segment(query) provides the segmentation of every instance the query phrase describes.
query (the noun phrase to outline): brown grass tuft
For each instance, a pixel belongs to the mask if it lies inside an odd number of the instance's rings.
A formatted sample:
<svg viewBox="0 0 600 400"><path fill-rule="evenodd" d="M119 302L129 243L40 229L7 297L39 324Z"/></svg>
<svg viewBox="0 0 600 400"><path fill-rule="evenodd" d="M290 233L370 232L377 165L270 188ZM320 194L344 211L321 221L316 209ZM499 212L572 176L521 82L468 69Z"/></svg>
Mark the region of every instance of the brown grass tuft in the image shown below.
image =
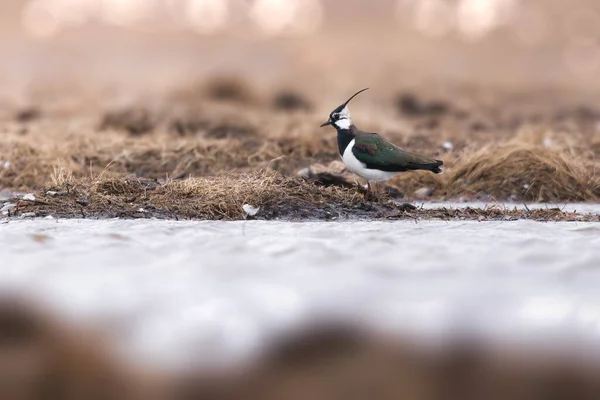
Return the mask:
<svg viewBox="0 0 600 400"><path fill-rule="evenodd" d="M107 178L94 181L91 191L101 195L112 196L136 196L141 194L147 190L155 190L158 186L158 182L146 179L139 179L135 178L127 178L123 179L115 178Z"/></svg>
<svg viewBox="0 0 600 400"><path fill-rule="evenodd" d="M273 218L287 213L292 217L310 217L309 210L320 208L329 213L336 206L340 212L362 204L362 196L356 191L333 187L315 191L315 186L301 179L285 177L277 172L259 172L246 174L206 178L196 178L170 182L156 191L154 201L158 208L170 212L175 212L179 215L193 217L200 215L209 219L238 219L244 216L242 207L246 204L261 208L258 215L264 218Z"/></svg>
<svg viewBox="0 0 600 400"><path fill-rule="evenodd" d="M51 181L54 187L66 187L71 185L73 181L73 175L71 171L59 166L54 166L52 174L50 176Z"/></svg>
<svg viewBox="0 0 600 400"><path fill-rule="evenodd" d="M597 200L599 196L600 182L593 167L564 153L545 148L514 143L496 147L488 147L478 151L458 163L452 170L448 190L450 196L473 195L480 193L487 193L498 199L509 199L542 202L567 201L584 201Z"/></svg>

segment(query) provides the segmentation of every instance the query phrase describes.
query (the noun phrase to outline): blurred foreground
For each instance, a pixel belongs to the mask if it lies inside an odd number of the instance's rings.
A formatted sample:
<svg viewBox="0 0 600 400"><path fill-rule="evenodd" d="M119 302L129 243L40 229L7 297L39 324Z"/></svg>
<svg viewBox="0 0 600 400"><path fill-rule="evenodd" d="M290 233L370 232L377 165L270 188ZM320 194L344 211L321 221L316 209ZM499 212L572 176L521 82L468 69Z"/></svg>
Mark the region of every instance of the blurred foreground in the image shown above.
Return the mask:
<svg viewBox="0 0 600 400"><path fill-rule="evenodd" d="M141 371L116 361L93 337L57 324L30 310L7 303L0 308L0 397L8 399L215 399L338 399L359 398L423 400L452 399L510 399L547 400L554 399L591 400L600 397L600 370L598 364L554 354L505 349L490 349L468 341L448 342L434 350L376 335L365 334L362 329L350 327L318 327L290 334L271 344L261 357L250 365L225 371L197 371L175 376L146 369Z"/></svg>
<svg viewBox="0 0 600 400"><path fill-rule="evenodd" d="M600 223L478 222L350 222L326 223L111 220L11 220L0 227L0 240L3 244L2 292L19 300L4 299L0 314L1 389L31 393L31 397L13 395L6 398L96 398L288 398L347 398L350 394L368 398L447 399L491 398L504 399L590 399L598 397L598 358L600 352L597 268Z"/></svg>

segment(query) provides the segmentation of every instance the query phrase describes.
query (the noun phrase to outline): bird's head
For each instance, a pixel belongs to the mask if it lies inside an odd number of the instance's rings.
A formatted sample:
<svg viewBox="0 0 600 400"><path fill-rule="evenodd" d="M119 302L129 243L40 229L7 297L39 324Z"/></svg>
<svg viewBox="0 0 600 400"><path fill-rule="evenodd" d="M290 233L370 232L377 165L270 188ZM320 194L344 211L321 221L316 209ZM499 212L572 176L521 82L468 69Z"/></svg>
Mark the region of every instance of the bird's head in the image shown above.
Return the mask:
<svg viewBox="0 0 600 400"><path fill-rule="evenodd" d="M320 126L322 127L332 125L336 127L336 129L348 129L352 124L348 107L347 106L350 101L356 96L360 93L370 88L365 88L356 93L345 102L330 113L329 120L325 123Z"/></svg>

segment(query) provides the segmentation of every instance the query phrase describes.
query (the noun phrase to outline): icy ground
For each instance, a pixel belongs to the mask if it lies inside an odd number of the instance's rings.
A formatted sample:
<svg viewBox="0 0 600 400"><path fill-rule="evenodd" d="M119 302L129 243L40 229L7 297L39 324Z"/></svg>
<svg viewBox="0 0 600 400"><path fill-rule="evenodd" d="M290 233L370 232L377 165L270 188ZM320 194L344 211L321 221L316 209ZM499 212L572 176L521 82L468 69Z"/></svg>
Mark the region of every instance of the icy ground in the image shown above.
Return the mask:
<svg viewBox="0 0 600 400"><path fill-rule="evenodd" d="M461 331L499 342L514 341L556 344L557 340L590 353L590 349L600 350L600 223L481 222L308 222L302 223L250 221L240 222L186 222L143 220L13 220L0 224L0 291L10 290L49 306L58 314L80 324L91 324L113 335L116 345L134 359L175 367L197 362L200 353L204 362L237 360L250 355L273 336L316 316L323 318L348 318L379 328L435 342Z"/></svg>

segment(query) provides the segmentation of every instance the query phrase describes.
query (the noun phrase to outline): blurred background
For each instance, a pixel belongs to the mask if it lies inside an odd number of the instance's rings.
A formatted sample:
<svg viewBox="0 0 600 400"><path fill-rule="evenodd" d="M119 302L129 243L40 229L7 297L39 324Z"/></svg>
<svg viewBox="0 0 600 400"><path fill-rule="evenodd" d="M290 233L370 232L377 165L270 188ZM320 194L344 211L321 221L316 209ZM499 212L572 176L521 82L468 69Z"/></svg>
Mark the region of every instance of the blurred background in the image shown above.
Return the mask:
<svg viewBox="0 0 600 400"><path fill-rule="evenodd" d="M382 92L391 85L472 84L500 84L516 86L567 85L587 90L596 89L600 59L600 12L596 1L590 0L378 0L371 1L295 0L7 0L0 5L0 49L3 59L0 71L4 95L18 92L26 85L62 79L72 84L91 88L109 84L148 90L213 73L242 73L258 85L290 83L315 91L317 96L370 86Z"/></svg>

